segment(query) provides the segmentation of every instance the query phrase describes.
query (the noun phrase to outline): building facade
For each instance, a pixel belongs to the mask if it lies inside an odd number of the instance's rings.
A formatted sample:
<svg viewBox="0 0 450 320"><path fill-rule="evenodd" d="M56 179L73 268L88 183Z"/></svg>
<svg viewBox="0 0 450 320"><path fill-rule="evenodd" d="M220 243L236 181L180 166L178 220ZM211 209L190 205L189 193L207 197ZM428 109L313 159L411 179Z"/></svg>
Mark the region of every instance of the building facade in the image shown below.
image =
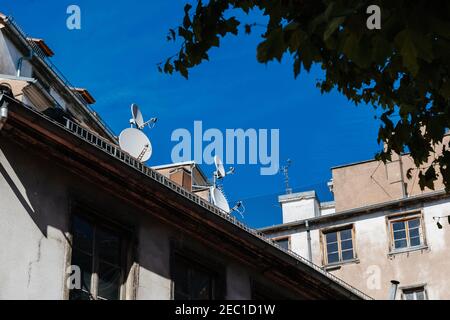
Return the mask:
<svg viewBox="0 0 450 320"><path fill-rule="evenodd" d="M450 299L450 280L445 271L450 268L450 255L448 250L450 242L450 229L448 217L450 213L450 199L440 179L435 185L435 190L421 190L418 184L418 172L415 168L411 157L407 154L394 157L392 162L386 164L376 161L368 161L332 168L333 181L329 184L334 196L335 202L321 203L314 191L283 195L278 198L282 208L283 224L259 230L274 239L281 245L295 252L336 275L376 299L389 299L392 281L400 282L394 299ZM406 179L408 170L413 173L411 179ZM435 149L439 152L441 145Z"/></svg>
<svg viewBox="0 0 450 320"><path fill-rule="evenodd" d="M220 299L366 299L370 298L338 278L292 252L288 252L260 233L242 224L210 203L197 187L208 186L207 180L198 169L190 163L150 168L120 149L115 136L88 105L95 101L87 90L72 87L47 59L54 53L42 39L28 38L9 16L0 15L0 238L2 245L0 252L0 299L94 299L98 300L169 299L197 300Z"/></svg>

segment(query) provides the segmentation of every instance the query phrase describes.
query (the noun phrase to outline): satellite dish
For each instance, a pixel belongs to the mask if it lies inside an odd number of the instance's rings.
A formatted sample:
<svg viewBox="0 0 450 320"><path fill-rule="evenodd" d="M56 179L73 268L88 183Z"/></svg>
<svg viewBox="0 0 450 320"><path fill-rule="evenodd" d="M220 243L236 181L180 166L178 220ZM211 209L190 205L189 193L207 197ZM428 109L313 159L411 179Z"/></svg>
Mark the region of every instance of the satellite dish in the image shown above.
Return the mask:
<svg viewBox="0 0 450 320"><path fill-rule="evenodd" d="M138 105L137 105L133 103L131 106L132 119L130 119L130 124L135 125L137 129L141 130L145 128L148 125L150 129L154 128L155 125L158 120L157 118L152 118L149 120L145 122L141 111Z"/></svg>
<svg viewBox="0 0 450 320"><path fill-rule="evenodd" d="M221 179L225 177L226 176L226 172L222 161L220 157L216 156L215 155L214 160L216 168L216 174L218 179Z"/></svg>
<svg viewBox="0 0 450 320"><path fill-rule="evenodd" d="M144 125L144 121L142 113L138 105L133 103L131 106L131 110L132 116L133 117L132 121L139 129L143 127Z"/></svg>
<svg viewBox="0 0 450 320"><path fill-rule="evenodd" d="M211 198L211 202L219 208L229 214L231 213L231 209L230 208L227 200L223 192L219 189L215 187L211 187L210 194Z"/></svg>
<svg viewBox="0 0 450 320"><path fill-rule="evenodd" d="M145 162L151 158L152 152L152 146L150 141L148 137L141 131L137 129L132 128L128 128L121 132L119 139L119 144L121 149L129 154L136 159L141 162Z"/></svg>

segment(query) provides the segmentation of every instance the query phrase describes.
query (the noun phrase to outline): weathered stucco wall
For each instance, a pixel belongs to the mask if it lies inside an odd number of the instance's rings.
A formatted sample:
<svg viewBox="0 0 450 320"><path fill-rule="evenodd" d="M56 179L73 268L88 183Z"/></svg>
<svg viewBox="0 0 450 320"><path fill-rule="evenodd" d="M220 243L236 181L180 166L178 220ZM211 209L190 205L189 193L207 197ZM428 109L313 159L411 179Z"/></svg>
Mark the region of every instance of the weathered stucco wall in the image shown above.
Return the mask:
<svg viewBox="0 0 450 320"><path fill-rule="evenodd" d="M311 231L313 262L319 265L324 265L324 252L320 232L325 228L353 224L355 228L355 240L354 245L356 249L357 261L347 264L343 264L328 270L337 276L360 290L377 299L388 299L390 280L397 280L401 283L396 298L401 300L401 288L424 285L429 299L450 299L450 281L447 272L450 268L450 252L448 248L450 241L450 227L446 218L441 220L443 228L439 230L433 217L442 217L450 214L450 201L445 199L411 207L407 207L403 210L385 211L346 220L335 223L322 224ZM421 250L411 251L403 253L390 254L389 241L390 237L386 217L396 213L423 211L425 239L427 246ZM306 232L291 231L270 235L274 237L291 235L291 249L307 259L307 245Z"/></svg>

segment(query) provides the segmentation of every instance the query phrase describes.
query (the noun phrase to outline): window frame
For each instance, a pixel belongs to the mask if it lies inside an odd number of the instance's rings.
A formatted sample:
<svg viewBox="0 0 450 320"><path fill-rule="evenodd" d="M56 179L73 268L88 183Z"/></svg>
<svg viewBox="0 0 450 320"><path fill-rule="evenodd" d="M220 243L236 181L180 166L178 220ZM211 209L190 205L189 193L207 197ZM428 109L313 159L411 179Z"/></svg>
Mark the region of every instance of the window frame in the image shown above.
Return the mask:
<svg viewBox="0 0 450 320"><path fill-rule="evenodd" d="M424 298L423 300L427 300L429 299L427 289L427 285L425 284L420 284L422 285L418 285L405 287L400 288L401 292L401 299L405 301L421 301L417 299L411 300L407 300L406 297L407 293L410 292L414 293L414 296L417 297L417 292L423 292Z"/></svg>
<svg viewBox="0 0 450 320"><path fill-rule="evenodd" d="M325 267L334 266L338 266L346 264L354 263L358 263L359 261L357 254L355 224L349 224L340 226L322 229L320 232L321 241L320 241L322 249L322 263ZM340 232L346 230L351 230L351 235L352 243L353 257L352 259L344 260L342 258L342 246L340 237ZM326 235L331 233L337 233L337 241L338 247L339 261L335 262L328 262L328 255L327 242Z"/></svg>
<svg viewBox="0 0 450 320"><path fill-rule="evenodd" d="M425 225L424 221L423 210L413 210L409 211L403 212L393 214L386 217L386 221L387 229L389 237L389 254L394 254L414 251L421 250L428 248L427 241ZM406 235L407 247L401 248L395 248L394 229L394 224L400 222L405 222L405 231ZM411 240L409 230L409 226L408 221L414 220L419 218L419 231L420 245L414 246L410 246Z"/></svg>
<svg viewBox="0 0 450 320"><path fill-rule="evenodd" d="M286 249L291 250L291 236L281 236L279 237L272 238L272 241L276 242L279 246L278 242L280 241L287 240L288 242L288 248Z"/></svg>
<svg viewBox="0 0 450 320"><path fill-rule="evenodd" d="M72 264L73 253L75 249L74 244L74 221L77 216L91 225L95 229L104 230L118 236L120 240L119 267L121 272L120 279L119 300L135 299L135 292L130 293L128 289L130 279L134 274L133 254L132 249L133 243L132 236L133 232L117 222L104 217L96 211L90 207L85 205L75 204L71 208L68 238L69 242L69 249L67 255L67 264L70 268ZM96 240L94 237L93 242L93 251L92 264L93 266L90 285L91 289L90 295L92 300L106 300L98 297L98 273L100 259L97 250ZM65 286L65 295L66 299L70 300L70 289Z"/></svg>

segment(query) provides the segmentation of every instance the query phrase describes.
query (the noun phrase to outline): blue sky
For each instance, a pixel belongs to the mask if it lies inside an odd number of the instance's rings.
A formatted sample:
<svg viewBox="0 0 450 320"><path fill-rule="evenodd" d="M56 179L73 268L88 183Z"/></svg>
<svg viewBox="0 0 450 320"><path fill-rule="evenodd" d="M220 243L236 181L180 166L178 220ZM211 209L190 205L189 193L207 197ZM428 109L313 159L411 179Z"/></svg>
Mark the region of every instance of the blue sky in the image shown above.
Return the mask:
<svg viewBox="0 0 450 320"><path fill-rule="evenodd" d="M280 63L260 64L256 62L256 47L261 31L255 29L251 36L228 37L222 41L221 48L212 50L210 60L192 71L188 82L178 75L170 76L158 73L156 64L177 52L177 46L166 41L167 30L182 22L184 1L176 0L130 0L123 2L101 0L89 1L14 0L1 2L0 11L13 16L30 36L44 38L55 53L54 62L70 81L77 86L88 88L98 102L93 107L117 134L128 125L130 104L134 102L140 105L145 115L159 117L158 127L148 132L153 144L154 152L149 165L171 163L171 151L175 144L170 138L173 131L178 128L193 130L194 120L202 120L204 128L233 129L280 129L280 159L282 163L289 158L293 161L290 173L291 185L295 191L317 190L321 201L332 200L325 183L331 179L330 167L372 158L379 149L376 139L379 122L374 119L375 111L370 107L362 105L357 107L335 91L323 96L315 86L315 80L324 77L316 66L309 75L304 72L295 81L289 59L285 59ZM243 200L246 207L245 222L254 228L281 223L281 211L277 202L277 196L284 193L283 176L260 176L260 166L236 165L236 174L224 180L225 191L230 201ZM80 6L82 14L82 29L69 31L66 27L66 8L73 3ZM255 15L248 22L264 22L260 16ZM213 168L203 165L204 172L211 176Z"/></svg>

